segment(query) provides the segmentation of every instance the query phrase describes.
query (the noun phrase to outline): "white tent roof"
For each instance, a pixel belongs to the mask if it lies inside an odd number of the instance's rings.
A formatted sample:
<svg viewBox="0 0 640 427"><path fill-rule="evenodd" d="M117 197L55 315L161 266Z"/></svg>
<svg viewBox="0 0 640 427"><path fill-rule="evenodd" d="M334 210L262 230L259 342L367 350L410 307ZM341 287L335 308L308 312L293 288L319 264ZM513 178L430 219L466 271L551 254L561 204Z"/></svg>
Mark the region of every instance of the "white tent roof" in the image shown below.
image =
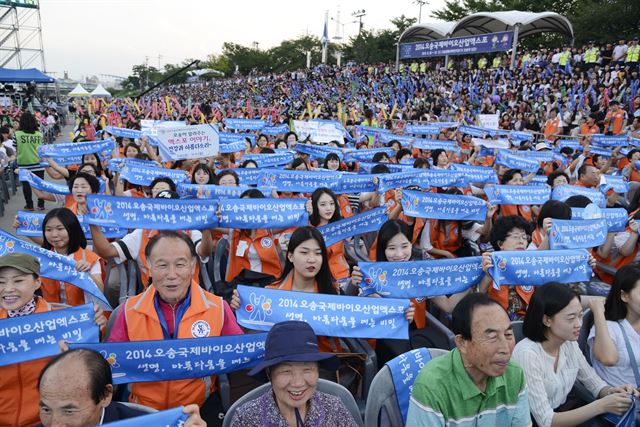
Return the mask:
<svg viewBox="0 0 640 427"><path fill-rule="evenodd" d="M73 97L77 97L90 96L90 94L82 85L78 83L74 89L70 92L69 92L68 96Z"/></svg>
<svg viewBox="0 0 640 427"><path fill-rule="evenodd" d="M97 96L99 97L104 96L109 97L112 95L100 84L98 84L96 88L91 92L91 96Z"/></svg>
<svg viewBox="0 0 640 427"><path fill-rule="evenodd" d="M430 41L444 38L483 34L504 31L512 30L515 25L519 25L519 38L542 32L553 32L560 33L573 38L573 29L569 20L563 16L554 12L542 12L538 13L522 11L502 11L498 12L480 12L467 16L456 22L450 22L437 20L421 23L407 28L399 38L398 43L402 43L410 39L414 39Z"/></svg>

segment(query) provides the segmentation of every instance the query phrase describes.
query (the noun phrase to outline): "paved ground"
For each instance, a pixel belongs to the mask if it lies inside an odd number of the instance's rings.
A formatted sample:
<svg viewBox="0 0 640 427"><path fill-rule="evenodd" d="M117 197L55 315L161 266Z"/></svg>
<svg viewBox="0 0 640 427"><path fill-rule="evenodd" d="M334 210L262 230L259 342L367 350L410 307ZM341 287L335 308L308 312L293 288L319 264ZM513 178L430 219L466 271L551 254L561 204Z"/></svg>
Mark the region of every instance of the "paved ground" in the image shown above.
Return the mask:
<svg viewBox="0 0 640 427"><path fill-rule="evenodd" d="M21 186L18 186L17 191L15 195L11 194L11 188L10 191L10 199L8 204L5 204L5 210L4 214L0 219L0 228L5 231L15 234L15 231L12 226L14 218L19 210L22 210L25 204ZM70 141L68 136L72 126L63 127L62 137L57 139L56 142L66 142ZM45 202L46 211L55 208L54 203L50 202ZM45 173L45 177L48 181L64 183L64 180L58 181L53 180ZM34 206L37 205L37 200L34 195Z"/></svg>

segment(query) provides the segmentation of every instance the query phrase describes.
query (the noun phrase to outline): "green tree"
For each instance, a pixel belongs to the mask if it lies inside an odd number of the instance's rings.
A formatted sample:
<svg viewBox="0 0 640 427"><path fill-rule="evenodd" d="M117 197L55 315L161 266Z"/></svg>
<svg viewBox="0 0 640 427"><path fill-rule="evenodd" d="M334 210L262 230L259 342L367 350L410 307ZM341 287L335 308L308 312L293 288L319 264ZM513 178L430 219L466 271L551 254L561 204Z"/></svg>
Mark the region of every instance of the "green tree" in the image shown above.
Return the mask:
<svg viewBox="0 0 640 427"><path fill-rule="evenodd" d="M268 53L271 58L271 63L274 71L277 72L289 71L304 68L306 65L307 52L311 52L311 58L312 64L316 64L321 61L322 49L321 42L318 37L306 35L292 40L285 40L279 45L269 50ZM329 50L331 50L331 45L329 45Z"/></svg>

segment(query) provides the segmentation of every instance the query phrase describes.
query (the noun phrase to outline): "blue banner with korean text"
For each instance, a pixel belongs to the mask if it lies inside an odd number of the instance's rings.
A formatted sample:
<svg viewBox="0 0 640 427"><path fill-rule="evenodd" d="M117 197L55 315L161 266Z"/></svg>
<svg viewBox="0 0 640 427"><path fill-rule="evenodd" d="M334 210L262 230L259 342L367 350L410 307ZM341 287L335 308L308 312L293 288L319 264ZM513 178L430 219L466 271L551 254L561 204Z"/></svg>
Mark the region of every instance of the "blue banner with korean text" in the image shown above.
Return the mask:
<svg viewBox="0 0 640 427"><path fill-rule="evenodd" d="M70 192L68 186L63 184L58 184L48 181L47 181L32 173L29 169L19 169L18 177L19 181L29 183L31 187L32 187L38 190L45 191L52 194L68 195Z"/></svg>
<svg viewBox="0 0 640 427"><path fill-rule="evenodd" d="M255 146L256 136L251 133L243 133L223 132L219 132L219 142L222 146L222 144L227 144L240 142L244 142L247 137Z"/></svg>
<svg viewBox="0 0 640 427"><path fill-rule="evenodd" d="M417 124L407 124L404 128L404 133L408 134L419 135L438 135L442 129L434 124L423 124L425 125Z"/></svg>
<svg viewBox="0 0 640 427"><path fill-rule="evenodd" d="M271 126L266 126L260 129L260 133L264 134L265 135L277 135L284 134L288 133L290 129L288 125L286 124L279 124L281 125Z"/></svg>
<svg viewBox="0 0 640 427"><path fill-rule="evenodd" d="M87 348L99 353L110 363L114 384L162 381L205 377L223 374L253 367L264 355L266 334L245 334L228 336L181 339L111 343L70 344L70 348ZM204 332L210 326L201 320L195 322L192 327L192 333L196 337L200 330Z"/></svg>
<svg viewBox="0 0 640 427"><path fill-rule="evenodd" d="M183 412L183 406L171 409L162 411L118 421L108 423L103 425L111 427L138 427L142 426L165 427L184 427L189 415Z"/></svg>
<svg viewBox="0 0 640 427"><path fill-rule="evenodd" d="M108 160L108 167L111 172L119 172L124 166L129 165L146 167L150 167L161 168L161 167L157 162L149 160L144 160L133 158L113 158Z"/></svg>
<svg viewBox="0 0 640 427"><path fill-rule="evenodd" d="M224 119L224 123L226 127L230 129L241 130L247 130L254 131L259 130L265 127L266 123L264 120L250 119Z"/></svg>
<svg viewBox="0 0 640 427"><path fill-rule="evenodd" d="M606 174L601 176L601 182L604 181L600 186L600 191L606 194L609 190L613 190L616 193L627 193L629 190L629 182L625 177L621 176L615 176Z"/></svg>
<svg viewBox="0 0 640 427"><path fill-rule="evenodd" d="M570 197L576 195L581 195L587 197L594 203L601 208L606 208L606 198L604 194L598 190L570 185L559 185L554 188L551 196L553 200L565 201Z"/></svg>
<svg viewBox="0 0 640 427"><path fill-rule="evenodd" d="M265 171L263 169L255 168L232 168L224 170L230 170L236 173L240 180L239 184L244 185L254 185L258 184L260 174Z"/></svg>
<svg viewBox="0 0 640 427"><path fill-rule="evenodd" d="M340 173L313 171L281 170L263 170L259 177L258 186L275 187L277 191L292 192L311 192L320 187L326 187L331 188L338 185L340 178Z"/></svg>
<svg viewBox="0 0 640 427"><path fill-rule="evenodd" d="M214 199L223 198L239 198L244 191L256 188L244 185L232 187L212 184L199 184L181 183L177 185L177 191L180 196L184 198ZM268 196L268 193L263 193L267 196Z"/></svg>
<svg viewBox="0 0 640 427"><path fill-rule="evenodd" d="M524 171L533 172L537 172L540 167L540 163L538 160L530 159L514 154L506 150L500 149L498 152L495 163L512 169L519 169Z"/></svg>
<svg viewBox="0 0 640 427"><path fill-rule="evenodd" d="M112 309L103 293L96 285L88 273L77 271L75 260L40 247L17 238L6 232L0 229L0 256L14 252L26 253L32 255L38 259L40 263L40 275L43 277L71 284L81 289L97 299L104 309Z"/></svg>
<svg viewBox="0 0 640 427"><path fill-rule="evenodd" d="M307 322L314 330L317 335L337 337L392 339L408 339L408 322L405 317L405 312L409 306L409 300L341 296L260 288L241 285L237 288L241 302L240 308L236 312L238 323L246 328L267 331L276 323L289 320L297 320Z"/></svg>
<svg viewBox="0 0 640 427"><path fill-rule="evenodd" d="M341 172L341 179L333 186L330 188L337 194L348 194L366 192L372 192L376 190L376 185L373 179L375 175L350 173L346 172Z"/></svg>
<svg viewBox="0 0 640 427"><path fill-rule="evenodd" d="M345 161L348 162L370 161L373 159L374 155L381 152L386 154L389 157L394 156L395 152L392 148L388 148L383 148L362 149L350 151L345 154Z"/></svg>
<svg viewBox="0 0 640 427"><path fill-rule="evenodd" d="M364 278L360 285L365 296L375 293L383 297L400 298L416 298L446 295L462 292L478 284L484 275L481 265L481 256L452 259L448 259L394 262L358 262Z"/></svg>
<svg viewBox="0 0 640 427"><path fill-rule="evenodd" d="M154 179L158 177L169 177L174 183L187 182L189 178L188 174L184 171L176 169L170 169L146 166L132 163L126 163L120 170L120 179L124 180L135 185L149 186Z"/></svg>
<svg viewBox="0 0 640 427"><path fill-rule="evenodd" d="M473 54L506 51L512 48L513 38L513 31L505 31L486 34L459 37L429 41L410 43L404 43L400 45L400 59L419 58L442 56L466 55Z"/></svg>
<svg viewBox="0 0 640 427"><path fill-rule="evenodd" d="M114 136L119 137L134 139L138 139L143 137L144 135L142 131L124 128L112 127L113 126L108 126L104 128L106 132Z"/></svg>
<svg viewBox="0 0 640 427"><path fill-rule="evenodd" d="M446 151L455 152L459 152L460 150L455 141L444 140L426 139L415 139L412 145L412 148L419 149L429 150L442 149Z"/></svg>
<svg viewBox="0 0 640 427"><path fill-rule="evenodd" d="M377 188L378 192L383 193L389 190L402 188L415 185L427 189L431 187L427 180L419 178L420 171L416 169L411 171L385 174L379 174L375 175L374 181L377 181Z"/></svg>
<svg viewBox="0 0 640 427"><path fill-rule="evenodd" d="M341 149L313 144L307 143L299 143L292 149L297 152L309 155L312 159L317 160L324 159L328 154L333 153L337 155L341 160L345 157Z"/></svg>
<svg viewBox="0 0 640 427"><path fill-rule="evenodd" d="M493 266L490 270L494 283L494 287L498 288L503 285L537 286L552 281L563 283L569 283L587 281L592 277L592 270L589 264L589 253L584 249L576 249L574 250L499 251L491 253Z"/></svg>
<svg viewBox="0 0 640 427"><path fill-rule="evenodd" d="M492 167L475 166L464 164L453 163L449 166L451 170L463 173L466 180L470 183L474 183L497 184L498 180L497 176L495 172Z"/></svg>
<svg viewBox="0 0 640 427"><path fill-rule="evenodd" d="M379 141L386 144L394 140L398 141L402 146L406 147L411 145L415 139L414 137L408 136L399 135L390 133L385 133L378 136Z"/></svg>
<svg viewBox="0 0 640 427"><path fill-rule="evenodd" d="M59 353L58 341L62 340L77 342L99 342L99 327L93 322L94 316L93 304L85 304L85 305L33 314L25 316L21 316L0 320L0 366L4 366L56 355Z"/></svg>
<svg viewBox="0 0 640 427"><path fill-rule="evenodd" d="M132 228L166 230L183 230L212 228L218 226L218 219L216 213L216 204L209 200L187 199L189 200L156 198L148 199L91 195L87 195L87 201L88 215L85 215L85 221L90 224L105 226L115 226L123 228Z"/></svg>
<svg viewBox="0 0 640 427"><path fill-rule="evenodd" d="M603 217L607 223L608 232L621 232L625 231L629 216L627 210L623 208L608 208L604 209L601 209L599 213L596 217ZM597 219L585 212L585 208L572 208L572 219Z"/></svg>
<svg viewBox="0 0 640 427"><path fill-rule="evenodd" d="M306 226L308 222L308 214L306 208L306 199L293 198L291 199L221 199L219 203L221 214L219 227L242 229L283 228Z"/></svg>
<svg viewBox="0 0 640 427"><path fill-rule="evenodd" d="M67 143L47 144L40 146L38 150L41 157L45 158L49 157L54 158L62 158L70 156L81 156L85 154L96 153L106 153L110 154L114 147L114 141L110 139L100 141L90 141L74 143Z"/></svg>
<svg viewBox="0 0 640 427"><path fill-rule="evenodd" d="M46 214L31 212L19 211L17 214L17 219L19 223L19 226L16 230L16 235L20 236L39 237L43 237L42 225ZM101 227L102 232L106 238L121 238L128 234L128 230L125 228L113 227ZM85 236L89 240L92 238L89 225L84 222L84 215L79 215L77 216Z"/></svg>
<svg viewBox="0 0 640 427"><path fill-rule="evenodd" d="M390 371L394 386L397 401L401 411L404 423L406 424L409 403L413 385L418 375L425 364L431 360L431 354L427 348L419 348L402 354L389 361L386 364Z"/></svg>
<svg viewBox="0 0 640 427"><path fill-rule="evenodd" d="M575 220L577 219L565 220L553 219L549 242L550 249L590 249L604 244L607 236L607 223L605 219L597 219Z"/></svg>
<svg viewBox="0 0 640 427"><path fill-rule="evenodd" d="M220 153L224 154L229 153L233 153L243 151L247 148L244 141L236 141L238 142L226 143L222 143L219 145L219 149Z"/></svg>
<svg viewBox="0 0 640 427"><path fill-rule="evenodd" d="M494 205L540 205L548 201L551 195L551 188L546 185L491 185L484 188L486 194L489 202Z"/></svg>
<svg viewBox="0 0 640 427"><path fill-rule="evenodd" d="M487 212L487 204L484 200L470 196L451 195L428 192L423 192L404 190L402 196L402 203L403 211L406 216L424 218L448 220L464 220L485 221Z"/></svg>
<svg viewBox="0 0 640 427"><path fill-rule="evenodd" d="M386 222L388 218L385 212L386 207L381 207L370 210L317 228L323 236L327 247L346 239L356 235L379 230L382 225Z"/></svg>
<svg viewBox="0 0 640 427"><path fill-rule="evenodd" d="M255 161L259 168L265 168L284 165L293 162L294 158L294 154L291 152L283 152L285 153L262 154L245 154L242 158L243 162L249 160Z"/></svg>
<svg viewBox="0 0 640 427"><path fill-rule="evenodd" d="M431 169L421 169L420 172L419 179L427 181L430 187L448 187L452 186L459 187L466 187L469 183L464 173L460 171L451 169L437 169L433 168Z"/></svg>
<svg viewBox="0 0 640 427"><path fill-rule="evenodd" d="M625 135L612 135L596 134L592 134L591 137L591 142L595 144L603 146L610 147L626 146L630 144L630 138Z"/></svg>

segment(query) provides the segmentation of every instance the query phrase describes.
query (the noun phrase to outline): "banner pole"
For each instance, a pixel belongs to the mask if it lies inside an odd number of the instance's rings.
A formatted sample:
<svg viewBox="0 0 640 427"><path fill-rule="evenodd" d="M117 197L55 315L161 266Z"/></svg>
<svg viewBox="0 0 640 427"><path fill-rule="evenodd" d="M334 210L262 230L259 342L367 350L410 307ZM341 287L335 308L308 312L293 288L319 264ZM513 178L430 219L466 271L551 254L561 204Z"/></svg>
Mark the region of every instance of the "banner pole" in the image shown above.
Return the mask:
<svg viewBox="0 0 640 427"><path fill-rule="evenodd" d="M520 24L516 24L514 30L512 49L512 54L511 61L510 70L514 70L515 68L516 62L517 48L519 32L519 28Z"/></svg>

